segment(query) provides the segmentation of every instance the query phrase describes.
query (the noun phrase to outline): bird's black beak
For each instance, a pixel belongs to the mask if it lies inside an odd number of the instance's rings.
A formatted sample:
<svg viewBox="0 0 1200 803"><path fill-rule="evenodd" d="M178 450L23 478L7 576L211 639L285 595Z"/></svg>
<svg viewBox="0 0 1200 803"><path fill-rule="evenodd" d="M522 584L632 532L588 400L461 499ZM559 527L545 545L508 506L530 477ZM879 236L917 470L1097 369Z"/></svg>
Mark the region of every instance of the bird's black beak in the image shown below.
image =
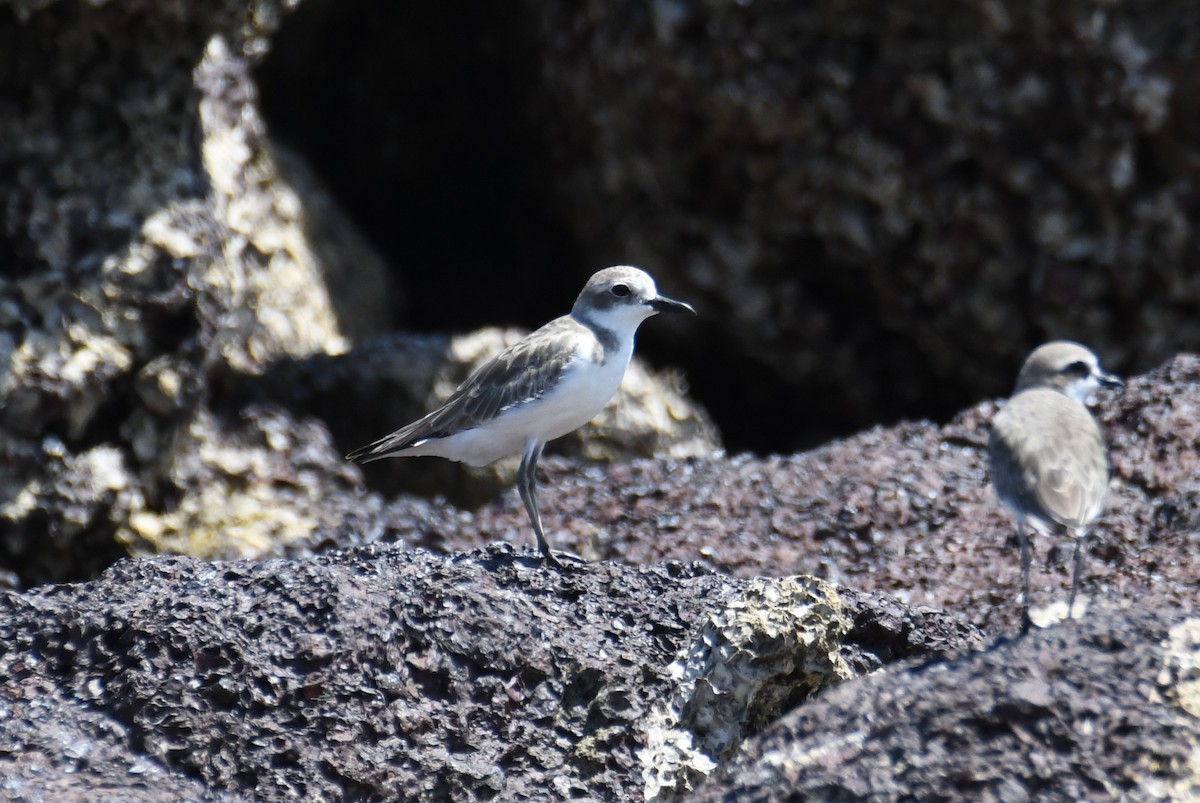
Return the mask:
<svg viewBox="0 0 1200 803"><path fill-rule="evenodd" d="M1115 375L1099 372L1096 377L1099 383L1102 387L1123 389L1125 385L1124 381L1119 377Z"/></svg>
<svg viewBox="0 0 1200 803"><path fill-rule="evenodd" d="M691 305L662 296L658 296L648 302L649 306L657 312L678 313L687 312L695 315L696 311Z"/></svg>

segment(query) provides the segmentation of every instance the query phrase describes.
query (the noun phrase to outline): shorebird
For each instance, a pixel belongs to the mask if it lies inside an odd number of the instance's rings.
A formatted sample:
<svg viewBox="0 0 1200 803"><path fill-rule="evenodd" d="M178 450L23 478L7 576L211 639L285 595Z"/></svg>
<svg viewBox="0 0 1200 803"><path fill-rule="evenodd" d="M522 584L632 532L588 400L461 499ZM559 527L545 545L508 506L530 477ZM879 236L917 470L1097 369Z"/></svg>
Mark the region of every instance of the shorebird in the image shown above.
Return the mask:
<svg viewBox="0 0 1200 803"><path fill-rule="evenodd" d="M661 312L696 312L690 305L660 295L651 276L636 267L616 266L600 270L588 280L569 314L551 321L477 368L438 409L390 434L345 456L348 460L364 463L388 457L436 456L478 467L520 452L522 457L517 477L518 490L533 527L539 550L546 561L561 567L546 539L536 501L536 467L546 443L581 427L601 411L618 389L633 352L636 331L643 320Z"/></svg>
<svg viewBox="0 0 1200 803"><path fill-rule="evenodd" d="M1058 528L1064 528L1076 538L1068 618L1072 616L1080 576L1088 527L1100 515L1109 480L1107 450L1099 427L1086 406L1087 398L1099 387L1123 387L1122 380L1101 370L1096 356L1084 346L1070 341L1054 341L1041 346L1030 354L1019 373L1013 396L994 417L989 443L989 462L992 481L999 499L1015 519L1020 545L1024 587L1022 630L1030 627L1030 550L1026 526L1047 538Z"/></svg>

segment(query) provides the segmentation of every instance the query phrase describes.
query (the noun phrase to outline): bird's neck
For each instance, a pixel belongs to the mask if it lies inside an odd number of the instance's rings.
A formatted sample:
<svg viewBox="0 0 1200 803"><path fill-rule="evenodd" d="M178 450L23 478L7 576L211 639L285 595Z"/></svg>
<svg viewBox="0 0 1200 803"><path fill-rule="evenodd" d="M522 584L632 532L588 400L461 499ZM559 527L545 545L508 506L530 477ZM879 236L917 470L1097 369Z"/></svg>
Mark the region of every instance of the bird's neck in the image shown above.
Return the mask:
<svg viewBox="0 0 1200 803"><path fill-rule="evenodd" d="M625 356L626 360L632 351L633 335L625 335L615 329L600 322L589 316L573 314L574 318L581 324L589 329L596 338L603 351L602 361L606 362L615 357Z"/></svg>

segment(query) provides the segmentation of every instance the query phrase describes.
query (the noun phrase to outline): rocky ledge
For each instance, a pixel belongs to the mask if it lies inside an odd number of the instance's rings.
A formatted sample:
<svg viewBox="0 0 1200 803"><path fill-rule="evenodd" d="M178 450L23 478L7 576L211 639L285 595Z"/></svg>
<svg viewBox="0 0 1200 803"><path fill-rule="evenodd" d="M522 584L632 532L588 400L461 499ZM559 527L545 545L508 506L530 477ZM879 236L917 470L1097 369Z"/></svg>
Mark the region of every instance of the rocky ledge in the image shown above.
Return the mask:
<svg viewBox="0 0 1200 803"><path fill-rule="evenodd" d="M1188 799L1200 793L1200 620L1195 610L1196 478L1200 359L1183 355L1102 402L1098 412L1113 445L1114 489L1084 575L1087 615L1021 636L1015 630L1017 559L981 468L988 402L941 426L919 423L874 430L796 457L640 461L603 470L552 461L546 498L558 546L600 558L550 570L525 547L527 525L510 493L472 514L404 496L355 520L371 544L313 557L224 563L172 557L120 562L92 582L5 593L0 604L0 760L6 793L22 799L63 800L108 793L126 799L548 799L669 800L693 793L699 799ZM1035 605L1064 596L1067 579L1060 548L1038 543ZM693 562L666 559L671 552L691 552ZM522 541L475 546L471 538Z"/></svg>
<svg viewBox="0 0 1200 803"><path fill-rule="evenodd" d="M704 800L808 798L867 799L1187 798L1198 792L1194 751L1200 737L1200 620L1183 612L1104 607L1084 620L994 643L958 618L806 578L736 579L676 561L643 568L609 561L550 572L533 557L498 546L449 557L395 547L368 547L318 559L208 563L188 558L123 561L94 582L5 595L0 601L0 761L5 793L21 800L149 800L418 799L431 800L671 800L694 788Z"/></svg>

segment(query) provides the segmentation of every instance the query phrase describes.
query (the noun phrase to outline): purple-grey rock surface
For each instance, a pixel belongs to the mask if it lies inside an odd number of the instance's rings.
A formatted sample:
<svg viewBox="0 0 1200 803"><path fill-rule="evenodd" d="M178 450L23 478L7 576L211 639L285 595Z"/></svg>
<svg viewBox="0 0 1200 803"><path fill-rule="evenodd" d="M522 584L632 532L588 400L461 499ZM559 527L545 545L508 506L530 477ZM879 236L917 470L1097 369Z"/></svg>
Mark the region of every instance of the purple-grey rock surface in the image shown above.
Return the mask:
<svg viewBox="0 0 1200 803"><path fill-rule="evenodd" d="M848 683L791 712L745 746L744 752L690 799L699 801L906 800L1194 800L1200 791L1195 762L1200 733L1196 677L1200 620L1141 608L1120 616L1106 615L1003 643L960 660L873 675Z"/></svg>
<svg viewBox="0 0 1200 803"><path fill-rule="evenodd" d="M0 595L0 768L8 791L26 799L80 799L123 782L160 801L188 790L206 799L452 799L457 800L638 799L645 788L673 787L709 773L715 762L789 707L835 683L902 658L960 655L983 644L980 632L949 615L903 609L887 599L838 591L822 580L799 578L739 580L693 565L582 564L567 572L548 570L535 558L501 546L450 556L394 547L370 547L320 558L208 563L188 558L121 561L95 581Z"/></svg>

